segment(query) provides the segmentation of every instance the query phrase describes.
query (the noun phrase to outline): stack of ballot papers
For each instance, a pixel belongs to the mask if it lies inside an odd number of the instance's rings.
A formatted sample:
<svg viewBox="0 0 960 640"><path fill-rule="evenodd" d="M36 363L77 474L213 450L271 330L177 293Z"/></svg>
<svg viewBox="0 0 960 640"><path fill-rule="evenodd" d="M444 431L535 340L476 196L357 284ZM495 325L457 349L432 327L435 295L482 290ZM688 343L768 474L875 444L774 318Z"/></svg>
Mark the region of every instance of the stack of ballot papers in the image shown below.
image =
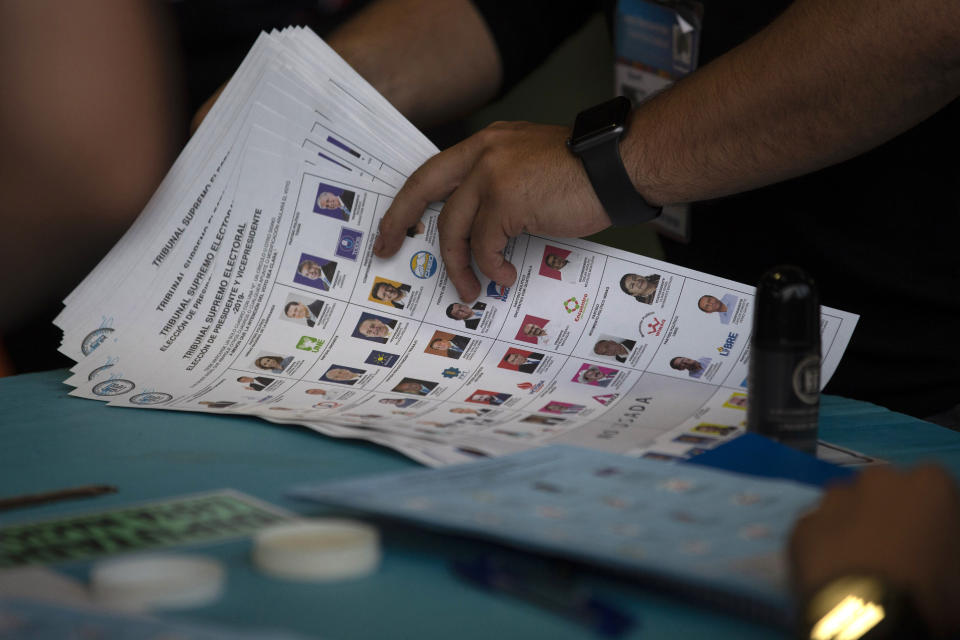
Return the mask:
<svg viewBox="0 0 960 640"><path fill-rule="evenodd" d="M481 278L481 298L465 305L449 282L438 249L439 203L427 209L396 255L384 261L371 253L379 222L407 177L438 149L314 34L302 27L261 35L134 225L68 298L55 322L63 331L61 351L76 361L68 381L74 395L128 407L260 416L273 422L304 425L328 436L366 439L394 449L428 466L440 466L554 444L566 444L652 458L681 460L713 447L744 431L753 287L585 241L522 235L511 240L504 253L520 274L510 287ZM858 319L853 314L822 308L823 384L835 370ZM628 294L625 282L642 285L643 295Z"/></svg>

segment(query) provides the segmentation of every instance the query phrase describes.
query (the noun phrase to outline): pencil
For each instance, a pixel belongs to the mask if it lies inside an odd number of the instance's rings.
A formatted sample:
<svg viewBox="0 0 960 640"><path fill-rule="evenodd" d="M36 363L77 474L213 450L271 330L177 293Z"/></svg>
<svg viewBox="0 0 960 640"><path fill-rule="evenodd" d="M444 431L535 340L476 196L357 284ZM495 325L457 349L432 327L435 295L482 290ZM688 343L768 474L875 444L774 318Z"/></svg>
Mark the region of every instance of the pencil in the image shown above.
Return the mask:
<svg viewBox="0 0 960 640"><path fill-rule="evenodd" d="M66 500L94 497L99 495L118 492L117 487L106 485L88 485L68 488L42 493L21 495L7 498L0 498L0 511L5 510Z"/></svg>

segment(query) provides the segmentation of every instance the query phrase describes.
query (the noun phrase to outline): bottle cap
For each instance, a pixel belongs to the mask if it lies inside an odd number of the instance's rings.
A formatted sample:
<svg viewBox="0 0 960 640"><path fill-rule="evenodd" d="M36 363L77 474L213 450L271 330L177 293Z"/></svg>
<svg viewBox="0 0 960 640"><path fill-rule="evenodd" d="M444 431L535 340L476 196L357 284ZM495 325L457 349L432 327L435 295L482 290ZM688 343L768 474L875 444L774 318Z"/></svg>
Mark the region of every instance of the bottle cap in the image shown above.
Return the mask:
<svg viewBox="0 0 960 640"><path fill-rule="evenodd" d="M282 523L266 527L256 534L254 540L253 561L258 568L271 576L292 580L315 581L331 581L365 576L376 570L380 560L379 536L376 528L358 521L343 519L314 519Z"/></svg>
<svg viewBox="0 0 960 640"><path fill-rule="evenodd" d="M222 593L225 572L221 563L214 559L200 556L176 554L150 554L128 557L112 558L98 562L92 568L90 578L94 598L100 603L109 607L132 611L199 607L216 601Z"/></svg>
<svg viewBox="0 0 960 640"><path fill-rule="evenodd" d="M820 310L818 293L813 279L797 266L782 265L774 268L763 274L757 287L753 329L753 344L760 347L777 348L802 348L820 344Z"/></svg>

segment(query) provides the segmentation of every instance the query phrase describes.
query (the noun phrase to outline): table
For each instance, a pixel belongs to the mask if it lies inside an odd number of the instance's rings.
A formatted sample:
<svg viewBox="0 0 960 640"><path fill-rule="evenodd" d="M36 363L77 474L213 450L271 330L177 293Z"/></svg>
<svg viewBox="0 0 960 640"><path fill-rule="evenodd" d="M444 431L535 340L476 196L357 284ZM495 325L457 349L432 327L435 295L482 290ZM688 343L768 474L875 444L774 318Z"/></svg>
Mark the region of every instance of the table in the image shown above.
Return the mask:
<svg viewBox="0 0 960 640"><path fill-rule="evenodd" d="M0 497L103 482L120 487L117 494L9 511L0 514L0 525L96 510L153 499L229 487L305 515L324 515L324 509L286 499L283 492L292 485L418 467L398 453L369 443L327 438L301 427L282 426L247 417L115 408L67 396L65 370L0 379ZM450 558L483 547L482 543L390 525L384 531L384 561L379 571L370 578L326 585L287 583L259 575L248 561L249 539L204 547L200 552L220 558L228 567L229 579L224 597L211 606L175 613L178 619L238 626L287 629L310 637L399 639L548 638L558 640L596 637L590 631L555 614L506 596L481 591L455 578L447 568ZM960 434L863 402L827 396L822 399L821 438L902 465L929 459L939 460L960 479ZM635 615L641 622L627 638L709 638L768 639L787 637L784 632L659 595L629 581L583 569L583 580L597 595ZM89 564L79 563L55 567L72 576L86 580Z"/></svg>

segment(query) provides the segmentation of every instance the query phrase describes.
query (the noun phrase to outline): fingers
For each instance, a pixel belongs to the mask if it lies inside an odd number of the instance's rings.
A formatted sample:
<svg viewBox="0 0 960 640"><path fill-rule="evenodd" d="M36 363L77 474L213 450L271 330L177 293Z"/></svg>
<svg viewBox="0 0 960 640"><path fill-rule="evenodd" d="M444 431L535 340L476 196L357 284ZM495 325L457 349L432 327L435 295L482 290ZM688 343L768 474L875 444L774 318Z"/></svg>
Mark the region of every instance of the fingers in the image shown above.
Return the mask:
<svg viewBox="0 0 960 640"><path fill-rule="evenodd" d="M198 109L191 120L190 127L190 134L195 133L211 108L225 88L227 83L223 83Z"/></svg>
<svg viewBox="0 0 960 640"><path fill-rule="evenodd" d="M957 485L950 474L940 465L929 463L925 463L912 470L912 479L922 486L925 490L935 492L946 498L958 499L958 489Z"/></svg>
<svg viewBox="0 0 960 640"><path fill-rule="evenodd" d="M481 210L474 219L471 231L471 244L474 258L481 273L502 286L512 286L516 280L517 274L516 268L504 258L503 251L510 238L504 229L501 215L496 211L485 211L481 203Z"/></svg>
<svg viewBox="0 0 960 640"><path fill-rule="evenodd" d="M456 189L473 166L476 145L468 139L430 158L408 178L379 223L379 235L374 245L374 252L378 257L388 258L397 252L405 238L406 231L418 221L429 203L444 200Z"/></svg>
<svg viewBox="0 0 960 640"><path fill-rule="evenodd" d="M470 265L470 254L471 232L480 204L480 196L475 175L467 179L450 197L445 204L438 220L438 225L440 250L448 277L456 289L460 299L466 302L472 302L480 294L480 284Z"/></svg>
<svg viewBox="0 0 960 640"><path fill-rule="evenodd" d="M509 224L510 211L528 211L529 207L504 207L494 195L503 191L504 176L514 177L510 167L515 155L507 150L505 135L516 136L516 126L494 125L431 158L412 174L397 194L381 220L373 251L379 258L389 258L399 250L406 236L406 231L420 219L426 207L432 202L446 200L438 221L440 251L450 281L463 301L473 301L480 294L480 283L471 266L471 250L480 272L501 285L510 286L516 281L516 268L504 258L503 251L510 238L522 231L523 225L515 214L515 224ZM511 189L507 203L517 199L517 189Z"/></svg>
<svg viewBox="0 0 960 640"><path fill-rule="evenodd" d="M510 238L504 229L502 212L484 205L484 174L474 172L458 187L445 204L438 221L441 254L446 266L448 276L463 301L472 302L480 293L480 283L471 266L471 254L482 274L500 284L510 286L515 282L517 273L514 266L504 258L503 251Z"/></svg>

